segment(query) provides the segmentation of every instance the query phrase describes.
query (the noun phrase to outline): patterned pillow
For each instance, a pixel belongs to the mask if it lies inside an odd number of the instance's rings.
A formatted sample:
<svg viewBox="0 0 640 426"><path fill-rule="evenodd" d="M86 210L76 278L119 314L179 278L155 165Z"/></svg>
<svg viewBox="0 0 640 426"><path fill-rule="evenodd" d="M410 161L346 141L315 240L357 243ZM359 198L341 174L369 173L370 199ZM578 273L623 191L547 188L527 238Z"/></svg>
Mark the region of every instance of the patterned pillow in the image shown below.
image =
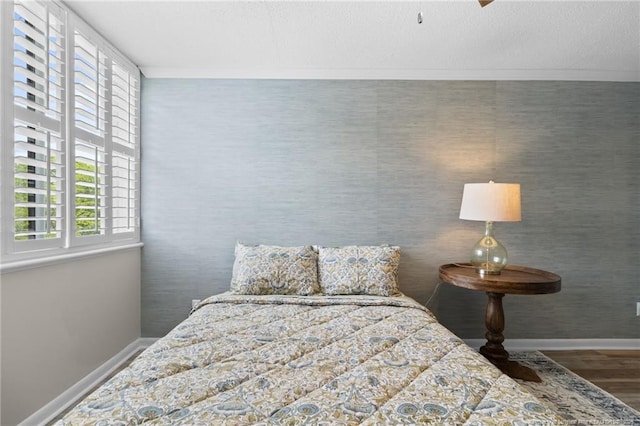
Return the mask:
<svg viewBox="0 0 640 426"><path fill-rule="evenodd" d="M230 289L233 294L267 295L271 294L308 295L319 292L317 269L317 254L310 246L292 247L266 246L268 245L249 246L237 243L235 250L235 258Z"/></svg>
<svg viewBox="0 0 640 426"><path fill-rule="evenodd" d="M384 296L393 296L399 294L397 279L397 273L400 256L400 249L396 246L347 246L339 248L318 247L319 256L318 261L319 283L322 292L327 295L350 294L362 294Z"/></svg>

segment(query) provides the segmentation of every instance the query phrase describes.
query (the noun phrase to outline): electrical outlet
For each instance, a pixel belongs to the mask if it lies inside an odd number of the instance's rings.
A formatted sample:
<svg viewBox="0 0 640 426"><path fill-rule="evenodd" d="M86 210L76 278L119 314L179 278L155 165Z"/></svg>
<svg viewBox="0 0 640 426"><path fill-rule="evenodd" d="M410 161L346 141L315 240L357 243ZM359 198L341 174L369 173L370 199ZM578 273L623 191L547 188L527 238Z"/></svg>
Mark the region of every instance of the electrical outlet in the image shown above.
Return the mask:
<svg viewBox="0 0 640 426"><path fill-rule="evenodd" d="M191 303L191 307L192 309L196 307L195 306L202 300L200 299L192 299Z"/></svg>
<svg viewBox="0 0 640 426"><path fill-rule="evenodd" d="M636 316L640 316L640 302L637 302L636 307Z"/></svg>

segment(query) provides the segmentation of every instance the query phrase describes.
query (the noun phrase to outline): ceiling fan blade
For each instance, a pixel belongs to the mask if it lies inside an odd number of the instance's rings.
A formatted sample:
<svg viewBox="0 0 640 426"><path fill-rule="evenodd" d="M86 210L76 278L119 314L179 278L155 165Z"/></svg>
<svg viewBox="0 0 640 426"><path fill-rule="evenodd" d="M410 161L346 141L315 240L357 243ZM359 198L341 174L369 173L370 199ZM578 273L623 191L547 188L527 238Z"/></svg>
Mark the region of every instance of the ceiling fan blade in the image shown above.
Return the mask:
<svg viewBox="0 0 640 426"><path fill-rule="evenodd" d="M482 8L483 7L484 7L493 1L494 0L479 0L479 2Z"/></svg>

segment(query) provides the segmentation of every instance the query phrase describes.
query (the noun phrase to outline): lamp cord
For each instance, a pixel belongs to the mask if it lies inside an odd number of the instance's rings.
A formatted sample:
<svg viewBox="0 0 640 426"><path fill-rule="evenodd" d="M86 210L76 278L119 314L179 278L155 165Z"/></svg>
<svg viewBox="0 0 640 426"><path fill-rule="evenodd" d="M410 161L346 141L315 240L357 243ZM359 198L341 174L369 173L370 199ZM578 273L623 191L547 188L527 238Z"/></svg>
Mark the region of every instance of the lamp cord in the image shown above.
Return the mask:
<svg viewBox="0 0 640 426"><path fill-rule="evenodd" d="M432 294L425 304L425 307L429 308L429 305L437 293L441 283L439 280L438 282L432 293Z"/></svg>
<svg viewBox="0 0 640 426"><path fill-rule="evenodd" d="M463 264L453 263L454 266L462 268L467 268L474 269L475 267L471 265L465 264L467 265Z"/></svg>

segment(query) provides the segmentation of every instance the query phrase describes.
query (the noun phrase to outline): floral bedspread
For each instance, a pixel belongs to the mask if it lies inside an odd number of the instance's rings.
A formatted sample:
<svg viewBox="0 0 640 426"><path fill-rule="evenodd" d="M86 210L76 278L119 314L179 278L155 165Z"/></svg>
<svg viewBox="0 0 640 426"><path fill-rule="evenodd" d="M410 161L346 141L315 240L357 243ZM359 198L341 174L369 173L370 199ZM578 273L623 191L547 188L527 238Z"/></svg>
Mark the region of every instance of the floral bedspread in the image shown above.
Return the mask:
<svg viewBox="0 0 640 426"><path fill-rule="evenodd" d="M557 415L443 327L424 307L407 297L341 296L244 296L224 294L203 300L185 321L151 346L124 369L78 405L56 424L63 425L109 424L182 425L295 425L312 424L335 425L458 424L479 425L547 425L563 423Z"/></svg>

